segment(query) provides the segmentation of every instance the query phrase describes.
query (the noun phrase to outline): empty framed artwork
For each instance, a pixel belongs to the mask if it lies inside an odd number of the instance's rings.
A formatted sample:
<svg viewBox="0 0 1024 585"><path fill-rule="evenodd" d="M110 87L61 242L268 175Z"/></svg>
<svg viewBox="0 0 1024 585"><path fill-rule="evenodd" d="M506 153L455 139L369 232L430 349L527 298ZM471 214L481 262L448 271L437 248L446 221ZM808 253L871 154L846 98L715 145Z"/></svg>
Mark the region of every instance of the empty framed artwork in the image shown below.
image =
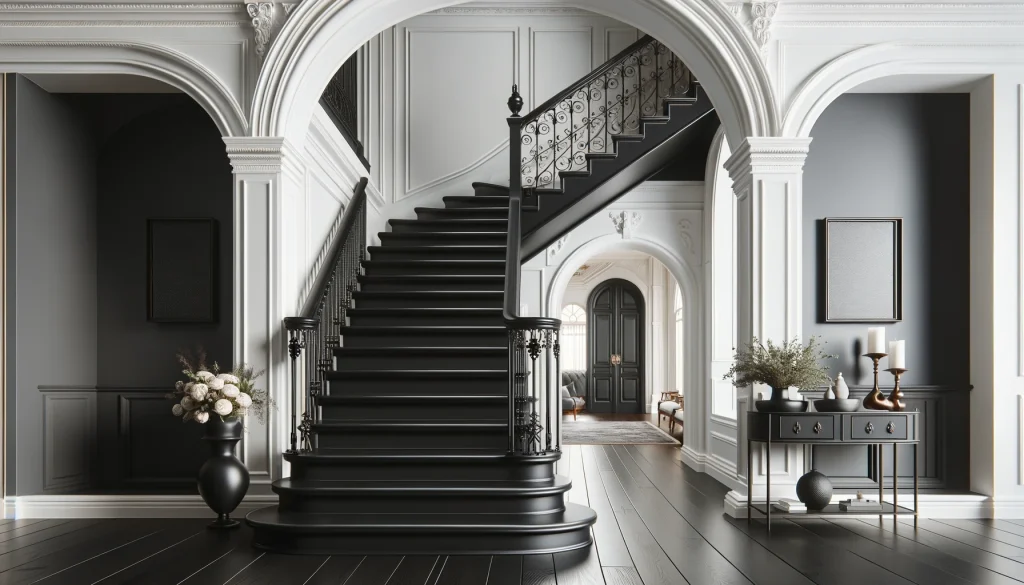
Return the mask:
<svg viewBox="0 0 1024 585"><path fill-rule="evenodd" d="M894 322L902 320L902 218L826 218L824 222L825 240L824 267L824 322Z"/></svg>
<svg viewBox="0 0 1024 585"><path fill-rule="evenodd" d="M217 231L216 220L209 218L167 218L147 220L147 254L148 258L147 277L147 319L154 322L179 323L208 323L216 321L217 268Z"/></svg>

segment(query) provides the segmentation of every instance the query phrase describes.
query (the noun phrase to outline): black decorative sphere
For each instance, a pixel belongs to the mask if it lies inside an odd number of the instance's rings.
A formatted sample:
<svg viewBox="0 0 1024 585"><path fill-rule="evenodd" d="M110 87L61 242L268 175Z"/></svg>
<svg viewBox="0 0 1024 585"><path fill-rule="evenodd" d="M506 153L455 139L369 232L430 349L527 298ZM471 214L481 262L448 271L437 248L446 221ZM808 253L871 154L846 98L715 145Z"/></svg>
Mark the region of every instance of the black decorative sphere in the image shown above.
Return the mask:
<svg viewBox="0 0 1024 585"><path fill-rule="evenodd" d="M828 477L816 470L812 470L800 478L796 485L796 493L799 500L805 504L808 510L821 510L830 503L833 491L833 487Z"/></svg>

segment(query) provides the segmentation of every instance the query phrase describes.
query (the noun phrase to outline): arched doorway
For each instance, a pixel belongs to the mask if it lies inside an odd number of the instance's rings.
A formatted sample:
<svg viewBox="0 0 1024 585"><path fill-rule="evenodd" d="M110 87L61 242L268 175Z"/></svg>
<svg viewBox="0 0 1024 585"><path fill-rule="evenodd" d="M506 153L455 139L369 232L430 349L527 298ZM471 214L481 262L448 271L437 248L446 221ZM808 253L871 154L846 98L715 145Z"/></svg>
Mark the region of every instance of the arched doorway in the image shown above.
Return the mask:
<svg viewBox="0 0 1024 585"><path fill-rule="evenodd" d="M591 390L591 411L630 414L642 413L645 409L644 389L645 349L645 303L640 289L630 282L622 279L610 279L598 285L588 299L588 374L590 378L588 385Z"/></svg>

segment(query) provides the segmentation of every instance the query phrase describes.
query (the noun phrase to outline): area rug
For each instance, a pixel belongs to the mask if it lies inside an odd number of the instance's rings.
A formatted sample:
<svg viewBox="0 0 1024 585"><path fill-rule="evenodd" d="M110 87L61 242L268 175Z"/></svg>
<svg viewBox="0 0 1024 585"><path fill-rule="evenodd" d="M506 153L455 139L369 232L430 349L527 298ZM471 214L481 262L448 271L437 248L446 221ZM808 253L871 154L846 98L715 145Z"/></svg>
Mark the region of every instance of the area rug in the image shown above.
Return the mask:
<svg viewBox="0 0 1024 585"><path fill-rule="evenodd" d="M591 421L593 422L564 422L562 426L562 434L563 444L673 444L677 445L681 443L649 422Z"/></svg>

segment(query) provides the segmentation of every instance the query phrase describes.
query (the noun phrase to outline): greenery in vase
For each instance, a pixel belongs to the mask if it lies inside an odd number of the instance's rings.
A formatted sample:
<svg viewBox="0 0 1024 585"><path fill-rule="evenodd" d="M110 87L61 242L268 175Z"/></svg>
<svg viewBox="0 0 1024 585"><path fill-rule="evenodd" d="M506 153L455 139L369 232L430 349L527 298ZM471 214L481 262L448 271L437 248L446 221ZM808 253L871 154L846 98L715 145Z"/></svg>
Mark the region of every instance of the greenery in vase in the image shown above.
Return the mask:
<svg viewBox="0 0 1024 585"><path fill-rule="evenodd" d="M172 408L172 413L182 418L184 422L193 421L205 424L213 414L224 420L252 415L263 422L268 412L274 405L266 390L257 388L255 382L263 373L243 363L236 366L231 370L222 372L216 361L207 367L207 355L200 349L196 357L181 351L176 356L182 367L186 380L176 382L174 391L166 396L176 401Z"/></svg>
<svg viewBox="0 0 1024 585"><path fill-rule="evenodd" d="M838 358L836 355L823 353L817 337L811 337L805 346L796 339L777 345L769 340L766 344L755 338L745 350L736 352L734 363L722 379L733 378L733 384L738 387L745 387L755 383L765 384L773 388L784 389L791 387L802 389L813 389L829 382L828 367L819 363L825 360Z"/></svg>

